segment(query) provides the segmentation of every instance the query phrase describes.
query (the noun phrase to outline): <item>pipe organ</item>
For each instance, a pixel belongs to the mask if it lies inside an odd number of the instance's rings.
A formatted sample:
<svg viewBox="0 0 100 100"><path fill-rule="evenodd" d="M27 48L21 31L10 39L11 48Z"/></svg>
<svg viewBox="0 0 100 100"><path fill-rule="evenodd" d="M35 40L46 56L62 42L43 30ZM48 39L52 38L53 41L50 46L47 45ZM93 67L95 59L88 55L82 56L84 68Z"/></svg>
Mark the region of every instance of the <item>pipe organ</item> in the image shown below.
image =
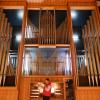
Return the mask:
<svg viewBox="0 0 100 100"><path fill-rule="evenodd" d="M23 62L23 74L26 75L24 74L28 75L27 74L31 75L29 74L34 75L70 75L72 72L71 60L69 50L65 48L41 48L42 49L38 48L39 49L35 48L26 48L24 54L25 52Z"/></svg>
<svg viewBox="0 0 100 100"><path fill-rule="evenodd" d="M26 43L43 44L52 44L50 45L55 44L67 44L69 43L68 36L68 31L67 27L68 29L67 20L67 12L63 12L65 13L65 18L61 24L59 24L61 25L57 27L56 21L57 21L56 17L57 13L56 15L57 11L55 10L51 10L53 11L45 10L47 11L40 10L39 13L39 19L38 17L39 21L39 25L38 29L34 24L34 23L31 22L29 18L28 20L28 24L26 28L26 32L25 36L26 40ZM31 38L31 40L28 39Z"/></svg>
<svg viewBox="0 0 100 100"><path fill-rule="evenodd" d="M52 16L52 13L49 11L44 12L42 15L40 13L40 35L39 33L40 40L40 44L55 44L56 40L56 27L55 24L56 26L55 19L55 13L54 15L55 11L54 11Z"/></svg>
<svg viewBox="0 0 100 100"><path fill-rule="evenodd" d="M14 75L14 71L12 65L8 62L9 54L10 47L10 43L12 36L12 28L9 22L8 23L8 19L6 17L5 12L4 14L2 9L0 9L0 86L3 85L4 86L5 85L6 77L9 76Z"/></svg>
<svg viewBox="0 0 100 100"><path fill-rule="evenodd" d="M52 94L50 100L100 100L100 2L96 0L38 0L17 0L19 1L11 0L0 0L0 99L3 100L42 100L43 94L42 96L43 90L39 85L44 85L45 78L49 78L53 86L51 90ZM13 10L13 8L18 10L23 8L24 13L23 17L18 23L14 23L14 25L19 25L18 27L20 27L19 22L20 22L22 21L21 26L22 30L21 35L22 37L16 54L16 50L11 52L11 43L13 35L15 35L17 31L11 30L17 28L11 24L12 20L6 15L9 10ZM79 35L78 39L79 39L78 43L73 43L75 42L73 36L75 32ZM75 9L78 15L72 14ZM6 8L7 12L3 12ZM73 15L76 17L78 18L73 18ZM16 32L13 34L11 33ZM10 93L11 90L11 95Z"/></svg>
<svg viewBox="0 0 100 100"><path fill-rule="evenodd" d="M36 16L35 13L35 11L29 10L27 15L28 17L25 35L25 40L23 58L23 62L22 73L24 77L33 76L34 76L35 80L36 78L38 79L34 81L32 77L31 79L33 80L30 82L30 99L34 99L33 100L37 99L41 99L41 98L38 88L34 88L36 87L31 84L35 84L35 82L37 82L36 85L38 82L42 83L46 77L50 77L54 76L52 80L51 81L58 84L60 83L64 86L62 88L66 89L68 88L69 90L69 85L67 88L67 86L69 82L67 83L68 80L72 80L72 65L71 58L70 43L71 41L69 37L68 20L67 11L63 11L63 12L60 11L63 16L63 20L59 21L59 18L57 18L61 16L56 15L60 12L56 10L44 10L40 9L38 12L38 18L37 22L39 22L37 26L33 17L32 19L30 16L30 14ZM56 93L55 92L53 97L52 95L52 100L55 99L60 100L66 98L66 92L64 92L60 89L56 88L59 89L57 90L64 93L59 93L56 91ZM56 83L54 77L56 77L57 76L62 76L63 82L61 82L57 77L56 79ZM74 87L71 87L71 91L72 89ZM42 78L39 78L40 76ZM56 95L57 93L59 94L57 95ZM39 77L37 77L38 75ZM64 78L65 76L65 80ZM58 23L59 22L59 25ZM67 77L69 78L66 78ZM60 95L61 94L63 95Z"/></svg>
<svg viewBox="0 0 100 100"><path fill-rule="evenodd" d="M77 62L81 63L81 69L77 72L81 71L81 72L86 74L82 75L85 77L86 75L88 78L88 85L91 86L96 86L100 85L100 58L99 60L100 56L100 45L99 47L100 39L99 28L99 24L100 24L97 19L98 19L97 14L97 12L96 11L92 11L92 13L89 17L89 18L84 26L82 30L82 36L84 44L85 54L83 59L82 55L81 58L80 56L81 60ZM83 65L82 63L82 58L84 63ZM80 73L79 76L81 76ZM83 71L82 69L83 67Z"/></svg>

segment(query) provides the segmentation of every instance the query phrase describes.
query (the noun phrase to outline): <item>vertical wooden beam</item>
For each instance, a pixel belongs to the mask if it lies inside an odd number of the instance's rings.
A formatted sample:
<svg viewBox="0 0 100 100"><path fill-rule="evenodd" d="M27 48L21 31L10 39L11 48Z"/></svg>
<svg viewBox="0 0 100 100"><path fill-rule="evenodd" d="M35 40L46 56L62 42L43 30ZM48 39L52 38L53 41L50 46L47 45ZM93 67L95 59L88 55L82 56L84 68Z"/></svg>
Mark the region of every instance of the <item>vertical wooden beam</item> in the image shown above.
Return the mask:
<svg viewBox="0 0 100 100"><path fill-rule="evenodd" d="M54 15L51 14L51 21L52 33L51 32L52 36L52 43L50 44L54 44Z"/></svg>
<svg viewBox="0 0 100 100"><path fill-rule="evenodd" d="M45 19L44 12L46 11L41 11L42 15L41 13L41 44L44 44L45 38L44 40L45 31L47 30L44 30L45 24Z"/></svg>
<svg viewBox="0 0 100 100"><path fill-rule="evenodd" d="M43 33L44 40L44 44L47 44L47 21L48 11L47 9L44 17L45 17L45 29L44 27L45 33Z"/></svg>
<svg viewBox="0 0 100 100"><path fill-rule="evenodd" d="M39 29L38 40L38 44L42 43L41 42L41 8L39 11Z"/></svg>
<svg viewBox="0 0 100 100"><path fill-rule="evenodd" d="M49 23L49 12L48 10L47 21L47 44L49 44L49 30L50 32Z"/></svg>
<svg viewBox="0 0 100 100"><path fill-rule="evenodd" d="M47 35L48 29L47 25L48 17L48 10L46 10L45 21L45 31L46 31L44 36L45 42L44 44L48 44L48 39Z"/></svg>
<svg viewBox="0 0 100 100"><path fill-rule="evenodd" d="M70 35L69 36L71 48L71 52L72 64L72 73L74 76L72 77L77 77L75 76L76 74L76 64L75 55L74 42L72 36L73 38L73 32L72 25L71 12L70 7L69 7L67 15L68 15L68 27Z"/></svg>
<svg viewBox="0 0 100 100"><path fill-rule="evenodd" d="M64 90L63 88L64 92L64 100L66 100L66 81L63 77L63 82L64 86L63 84Z"/></svg>
<svg viewBox="0 0 100 100"><path fill-rule="evenodd" d="M53 42L53 34L52 21L52 14L50 14L50 29L51 27L50 36L51 36L50 40L50 44L54 43Z"/></svg>
<svg viewBox="0 0 100 100"><path fill-rule="evenodd" d="M42 12L41 10L40 22L40 44L42 44L42 36L43 30L42 23L43 25L42 21L43 19Z"/></svg>
<svg viewBox="0 0 100 100"><path fill-rule="evenodd" d="M64 36L64 44L67 44L67 37L68 39L67 35L68 36L67 32L68 34L67 29L68 31L67 26L67 15L66 13L65 23L64 21L65 25L65 28L64 26L65 31ZM66 12L67 12L67 11L66 10Z"/></svg>
<svg viewBox="0 0 100 100"><path fill-rule="evenodd" d="M56 14L54 9L54 24L53 22L54 26L54 41L55 39L54 44L56 44Z"/></svg>
<svg viewBox="0 0 100 100"><path fill-rule="evenodd" d="M69 5L68 4L68 9L67 13L68 17L68 26L69 32L70 36L69 34L70 46L71 54L72 66L72 70L73 80L74 94L75 96L76 94L75 90L76 88L76 66L77 68L76 63L75 50L73 38L72 39L73 35L72 23L71 14L71 10Z"/></svg>
<svg viewBox="0 0 100 100"><path fill-rule="evenodd" d="M50 17L50 13L49 12L48 19L48 30L49 28L48 35L48 44L50 44L51 34L50 35L51 31L50 23L51 23Z"/></svg>
<svg viewBox="0 0 100 100"><path fill-rule="evenodd" d="M25 34L25 28L27 23L27 19L28 15L27 17L28 12L27 7L27 3L24 7L24 13L22 25L22 35L21 33L22 37L21 42L20 41L18 52L18 60L17 73L17 87L19 91L18 97L20 93L20 81L22 73L22 68L23 58L24 48Z"/></svg>

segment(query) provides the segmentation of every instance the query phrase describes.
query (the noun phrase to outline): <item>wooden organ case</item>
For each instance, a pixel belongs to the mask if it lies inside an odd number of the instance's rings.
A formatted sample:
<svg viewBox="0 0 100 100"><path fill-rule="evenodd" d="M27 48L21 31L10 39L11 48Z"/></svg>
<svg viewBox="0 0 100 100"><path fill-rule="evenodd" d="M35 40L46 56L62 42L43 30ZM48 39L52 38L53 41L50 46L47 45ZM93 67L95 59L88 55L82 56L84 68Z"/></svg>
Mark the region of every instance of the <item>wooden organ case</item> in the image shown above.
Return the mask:
<svg viewBox="0 0 100 100"><path fill-rule="evenodd" d="M24 8L24 14L22 26L22 39L19 47L18 58L18 63L14 65L16 65L16 72L14 68L8 64L8 53L10 48L10 44L12 35L12 28L2 9L0 9L0 66L0 98L3 100L38 100L42 100L42 95L43 89L38 86L39 83L43 85L45 78L49 78L52 84L53 84L51 100L92 100L100 100L100 62L100 45L99 47L100 39L100 1L94 0L37 0L17 0L19 1L11 0L0 0L0 7L7 9L19 9L20 7ZM82 14L86 10L91 11L91 14L87 16L88 18L84 21L85 23L82 27L78 27L81 31L81 36L83 44L83 55L77 55L77 48L73 40L74 28L73 20L71 14L72 9L77 11L80 10ZM10 84L12 83L8 78L14 76L14 84ZM78 16L79 20L82 17ZM15 56L15 55L11 57L13 58ZM80 23L81 25L81 20Z"/></svg>
<svg viewBox="0 0 100 100"><path fill-rule="evenodd" d="M29 10L28 13L28 17L26 29L25 38L24 52L23 59L23 64L22 73L24 77L29 77L30 81L30 100L41 100L41 91L43 90L39 90L39 87L36 87L35 84L41 83L42 85L46 78L49 78L52 84L54 84L54 85L51 92L53 91L51 98L51 100L65 100L68 93L67 94L66 90L68 87L68 82L71 81L72 81L72 64L71 59L70 42L68 26L67 20L68 21L67 11L47 10L38 10L40 11ZM59 19L60 15L63 17L59 22ZM37 14L37 18L33 17ZM73 89L73 82L72 84L71 83ZM35 23L38 22L38 25Z"/></svg>

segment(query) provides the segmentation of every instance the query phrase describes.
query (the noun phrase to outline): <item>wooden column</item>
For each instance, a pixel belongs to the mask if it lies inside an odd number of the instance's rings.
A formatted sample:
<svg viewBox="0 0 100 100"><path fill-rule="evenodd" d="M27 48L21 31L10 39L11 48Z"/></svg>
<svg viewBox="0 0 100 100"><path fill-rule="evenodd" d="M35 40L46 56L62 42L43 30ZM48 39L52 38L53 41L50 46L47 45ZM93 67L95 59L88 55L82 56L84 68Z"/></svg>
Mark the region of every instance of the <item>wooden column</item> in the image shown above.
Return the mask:
<svg viewBox="0 0 100 100"><path fill-rule="evenodd" d="M40 8L39 15L39 29L38 40L38 44L41 44L41 10Z"/></svg>
<svg viewBox="0 0 100 100"><path fill-rule="evenodd" d="M76 84L76 63L75 50L73 38L73 30L72 25L71 12L70 6L68 6L68 14L67 12L68 16L68 31L70 35L69 34L70 47L71 53L72 67L73 83L74 89L74 96L76 93L75 94Z"/></svg>
<svg viewBox="0 0 100 100"><path fill-rule="evenodd" d="M25 39L24 41L25 35L25 30L27 22L27 16L28 18L27 13L28 13L27 8L27 3L25 7L24 5L24 13L22 27L22 40L21 40L18 52L18 61L17 74L17 87L19 91L19 95L18 93L19 98L18 96L19 100L20 100L20 82L22 74L22 67L23 59L24 47L24 43Z"/></svg>
<svg viewBox="0 0 100 100"><path fill-rule="evenodd" d="M53 23L54 27L54 44L56 44L56 14L54 9L54 25Z"/></svg>
<svg viewBox="0 0 100 100"><path fill-rule="evenodd" d="M66 81L63 77L63 82L64 86L63 84L64 88L63 91L64 89L64 100L67 100L66 95Z"/></svg>

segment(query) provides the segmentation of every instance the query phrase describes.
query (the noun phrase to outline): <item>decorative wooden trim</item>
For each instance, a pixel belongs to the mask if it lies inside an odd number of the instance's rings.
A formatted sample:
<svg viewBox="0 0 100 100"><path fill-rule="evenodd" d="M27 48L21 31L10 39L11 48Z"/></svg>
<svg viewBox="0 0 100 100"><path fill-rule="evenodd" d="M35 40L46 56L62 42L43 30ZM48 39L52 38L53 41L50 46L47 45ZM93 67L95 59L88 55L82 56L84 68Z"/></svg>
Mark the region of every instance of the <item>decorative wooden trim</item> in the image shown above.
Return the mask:
<svg viewBox="0 0 100 100"><path fill-rule="evenodd" d="M99 0L96 2L98 7L100 7L100 1Z"/></svg>
<svg viewBox="0 0 100 100"><path fill-rule="evenodd" d="M0 1L0 7L2 7L4 9L21 9L25 7L27 4L27 8L29 9L38 10L41 8L44 10L55 10L53 9L58 10L67 10L68 8L67 4L68 5L72 8L70 9L81 10L94 10L95 8L95 3L97 2L88 2L90 1L84 2L73 2L67 1L65 4L64 2L60 4L56 4L56 2L53 3L55 4L49 4L49 1L48 4L47 3L45 4L38 3L40 4L25 1L12 1L6 0L8 1L5 0L4 1ZM98 1L97 4L98 5L99 5Z"/></svg>
<svg viewBox="0 0 100 100"><path fill-rule="evenodd" d="M24 7L25 5L26 7L26 2L24 1L0 1L0 7L4 9L23 9Z"/></svg>
<svg viewBox="0 0 100 100"><path fill-rule="evenodd" d="M27 47L31 47L44 48L61 48L59 47L65 48L69 48L70 46L70 44L57 44L51 45L53 44L48 45L36 44L26 44L23 46Z"/></svg>
<svg viewBox="0 0 100 100"><path fill-rule="evenodd" d="M76 2L72 3L69 3L69 5L73 11L73 9L76 10L92 10L96 9L94 1L93 3L89 2L90 3L85 2L81 3Z"/></svg>
<svg viewBox="0 0 100 100"><path fill-rule="evenodd" d="M25 29L27 22L27 7L25 7L24 10L24 14L22 26L22 40L21 40L18 50L19 48L18 53L18 61L17 74L17 86L19 90L20 87L20 78L22 70L22 65L23 59L24 45L24 41L25 33Z"/></svg>

